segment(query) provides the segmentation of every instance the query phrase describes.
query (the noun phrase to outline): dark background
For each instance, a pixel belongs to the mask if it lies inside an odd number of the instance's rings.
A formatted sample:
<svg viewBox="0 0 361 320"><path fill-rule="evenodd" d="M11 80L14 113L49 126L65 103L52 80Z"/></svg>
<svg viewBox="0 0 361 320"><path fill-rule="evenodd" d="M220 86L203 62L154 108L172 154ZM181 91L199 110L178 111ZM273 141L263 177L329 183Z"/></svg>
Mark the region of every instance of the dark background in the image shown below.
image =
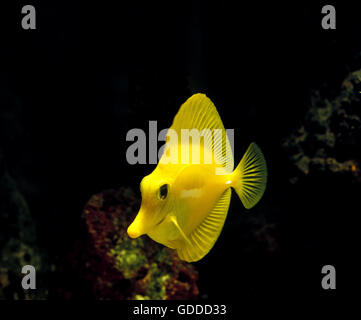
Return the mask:
<svg viewBox="0 0 361 320"><path fill-rule="evenodd" d="M57 265L68 265L67 254L77 238L82 221L80 214L90 196L106 189L130 186L139 194L138 186L143 176L150 173L154 165L128 165L124 154L130 143L125 140L127 131L132 128L148 129L148 120L158 120L158 130L169 127L179 107L193 92L204 92L215 103L226 128L235 128L235 163L239 162L249 143L255 140L265 154L269 171L269 180L264 198L251 212L245 212L238 198L233 194L229 214L221 237L208 256L196 264L200 274L199 287L203 297L228 299L251 295L279 296L288 295L331 295L335 293L321 291L321 265L330 264L337 266L338 292L347 293L352 276L355 241L350 239L358 197L353 185L339 185L332 180L293 185L289 182L293 166L280 143L299 125L307 111L311 91L323 87L332 96L348 73L361 68L361 29L360 10L354 5L337 4L337 30L321 29L321 9L324 2L308 4L211 3L204 1L183 1L182 5L149 3L102 2L77 4L73 1L31 1L37 11L37 30L21 30L21 7L27 3L14 3L1 5L0 82L0 113L6 114L15 109L15 115L2 122L0 150L7 169L17 182L28 203L36 225L39 246L48 252L50 259ZM247 222L251 215L264 217L261 223L273 225L274 250L252 246L247 240ZM81 292L71 269L65 267L73 281L73 290Z"/></svg>

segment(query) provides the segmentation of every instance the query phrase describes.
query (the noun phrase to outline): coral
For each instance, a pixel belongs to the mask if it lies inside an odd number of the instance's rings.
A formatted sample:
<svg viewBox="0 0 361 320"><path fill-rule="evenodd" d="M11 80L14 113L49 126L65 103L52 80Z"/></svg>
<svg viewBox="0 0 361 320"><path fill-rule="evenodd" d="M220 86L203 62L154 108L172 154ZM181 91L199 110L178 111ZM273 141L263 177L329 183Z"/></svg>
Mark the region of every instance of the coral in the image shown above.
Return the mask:
<svg viewBox="0 0 361 320"><path fill-rule="evenodd" d="M311 171L316 172L326 172L351 176L352 180L356 182L361 182L361 172L359 158L359 147L361 143L361 70L350 74L343 82L339 94L330 99L319 91L314 92L311 98L310 107L305 116L304 120L298 129L283 141L283 146L287 151L292 161L299 170L290 181L294 183L303 175L308 175Z"/></svg>
<svg viewBox="0 0 361 320"><path fill-rule="evenodd" d="M100 299L194 299L198 296L197 279L197 273L193 266L180 260L174 250L162 246L145 236L135 239L130 239L125 231L139 209L139 203L134 194L130 189L123 188L119 190L109 190L93 196L86 205L84 211L85 222L90 236L89 243L89 249L92 253L87 257L88 279L92 284L92 288L95 298Z"/></svg>

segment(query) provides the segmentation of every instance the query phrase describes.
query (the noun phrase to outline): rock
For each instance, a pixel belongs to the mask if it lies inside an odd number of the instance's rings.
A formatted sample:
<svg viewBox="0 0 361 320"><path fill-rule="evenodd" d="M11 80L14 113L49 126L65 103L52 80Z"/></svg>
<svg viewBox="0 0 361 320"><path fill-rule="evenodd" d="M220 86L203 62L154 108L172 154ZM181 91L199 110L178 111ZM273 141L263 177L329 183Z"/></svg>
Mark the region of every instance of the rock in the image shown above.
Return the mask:
<svg viewBox="0 0 361 320"><path fill-rule="evenodd" d="M293 184L301 177L309 174L312 172L321 172L345 175L350 177L354 182L361 183L361 173L359 157L359 148L361 141L361 70L350 74L342 83L339 94L329 100L329 98L321 95L320 91L316 91L311 98L311 105L302 122L299 128L289 135L283 142L283 146L287 151L291 160L296 166L298 170L295 175L290 180Z"/></svg>
<svg viewBox="0 0 361 320"><path fill-rule="evenodd" d="M16 183L4 168L0 177L0 279L0 299L14 300L25 299L45 299L48 294L47 287L44 282L48 271L48 264L46 256L42 250L37 246L36 238L36 227L26 201L18 188ZM39 277L42 285L38 285L36 290L23 290L21 286L21 281L24 275L21 272L22 267L26 265L31 265L35 267L37 274L41 274L45 277Z"/></svg>
<svg viewBox="0 0 361 320"><path fill-rule="evenodd" d="M138 200L130 189L123 188L118 190L109 190L93 196L86 205L83 213L89 235L89 252L86 263L88 279L92 285L93 294L96 299L196 299L198 294L197 280L198 276L194 266L180 260L175 251L161 245L155 242L146 236L131 240L126 233L127 228L137 213L140 205Z"/></svg>

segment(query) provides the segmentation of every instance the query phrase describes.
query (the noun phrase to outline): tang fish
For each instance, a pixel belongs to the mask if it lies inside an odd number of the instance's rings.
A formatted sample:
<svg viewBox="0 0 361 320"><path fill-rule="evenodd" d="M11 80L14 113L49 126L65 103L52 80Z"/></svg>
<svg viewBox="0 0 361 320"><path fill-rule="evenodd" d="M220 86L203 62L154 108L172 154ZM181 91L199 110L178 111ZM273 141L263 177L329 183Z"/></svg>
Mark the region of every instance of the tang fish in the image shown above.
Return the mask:
<svg viewBox="0 0 361 320"><path fill-rule="evenodd" d="M213 247L221 232L226 218L230 202L232 188L236 191L245 208L252 208L261 198L265 190L267 178L267 169L264 157L260 149L255 143L251 143L235 170L230 142L220 117L213 103L206 95L197 93L190 97L180 108L167 133L163 153L155 170L141 181L140 188L142 196L141 207L136 217L127 230L128 235L133 239L146 234L155 241L176 250L180 259L189 262L197 261L203 258ZM186 128L190 132L202 132L198 140L189 135L192 139L182 139Z"/></svg>

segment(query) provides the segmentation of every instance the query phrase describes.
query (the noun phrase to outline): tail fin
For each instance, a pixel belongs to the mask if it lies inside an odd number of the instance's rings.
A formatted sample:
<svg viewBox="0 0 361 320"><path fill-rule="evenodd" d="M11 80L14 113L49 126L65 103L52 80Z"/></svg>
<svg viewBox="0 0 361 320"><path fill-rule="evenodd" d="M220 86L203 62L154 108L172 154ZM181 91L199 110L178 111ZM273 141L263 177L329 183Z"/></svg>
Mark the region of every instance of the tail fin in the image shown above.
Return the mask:
<svg viewBox="0 0 361 320"><path fill-rule="evenodd" d="M261 198L265 190L267 179L267 166L263 155L260 149L255 143L251 143L241 161L233 172L233 181L232 185L240 198L245 208L249 209L256 205Z"/></svg>

